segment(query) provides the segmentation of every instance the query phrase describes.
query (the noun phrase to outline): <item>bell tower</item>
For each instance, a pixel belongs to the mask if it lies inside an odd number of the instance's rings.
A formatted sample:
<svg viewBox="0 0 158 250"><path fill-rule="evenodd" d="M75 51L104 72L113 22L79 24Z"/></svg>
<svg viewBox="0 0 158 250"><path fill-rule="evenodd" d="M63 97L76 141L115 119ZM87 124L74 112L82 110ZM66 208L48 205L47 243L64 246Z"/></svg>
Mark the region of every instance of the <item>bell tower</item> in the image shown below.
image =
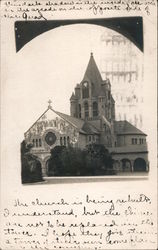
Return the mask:
<svg viewBox="0 0 158 250"><path fill-rule="evenodd" d="M112 96L111 91L111 85L109 79L103 80L94 58L93 53L91 53L89 61L83 78L79 85L77 84L73 93L70 99L70 103L71 107L70 108L71 116L84 120L89 123L90 123L96 127L101 131L100 142L106 145L110 146L114 144L114 127L113 123L115 119L115 102Z"/></svg>
<svg viewBox="0 0 158 250"><path fill-rule="evenodd" d="M109 79L103 80L99 70L94 59L93 54L94 53L91 53L88 65L81 83L76 85L75 90L72 94L70 101L71 106L70 110L71 116L87 120L95 120L102 116L105 116L109 121L113 119L115 119L114 102L114 101L111 94L111 85Z"/></svg>

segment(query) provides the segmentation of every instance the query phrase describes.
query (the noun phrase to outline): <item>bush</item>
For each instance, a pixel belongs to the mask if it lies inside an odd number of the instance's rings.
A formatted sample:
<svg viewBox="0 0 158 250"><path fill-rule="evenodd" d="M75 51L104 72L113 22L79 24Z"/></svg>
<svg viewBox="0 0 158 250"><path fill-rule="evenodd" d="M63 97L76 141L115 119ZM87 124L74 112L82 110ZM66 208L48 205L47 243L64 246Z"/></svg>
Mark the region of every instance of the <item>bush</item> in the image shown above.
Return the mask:
<svg viewBox="0 0 158 250"><path fill-rule="evenodd" d="M30 150L32 146L30 143L28 146L24 140L21 144L21 162L22 166L21 171L22 183L30 183L34 182L43 181L42 174L41 164L38 160L37 157L30 153Z"/></svg>
<svg viewBox="0 0 158 250"><path fill-rule="evenodd" d="M86 149L82 150L78 148L74 148L70 146L69 147L57 146L51 151L51 156L48 165L49 172L49 176L87 176L104 175L115 174L114 170L113 169L113 161L111 156L108 151L104 146L105 145L97 144L92 144L86 147Z"/></svg>

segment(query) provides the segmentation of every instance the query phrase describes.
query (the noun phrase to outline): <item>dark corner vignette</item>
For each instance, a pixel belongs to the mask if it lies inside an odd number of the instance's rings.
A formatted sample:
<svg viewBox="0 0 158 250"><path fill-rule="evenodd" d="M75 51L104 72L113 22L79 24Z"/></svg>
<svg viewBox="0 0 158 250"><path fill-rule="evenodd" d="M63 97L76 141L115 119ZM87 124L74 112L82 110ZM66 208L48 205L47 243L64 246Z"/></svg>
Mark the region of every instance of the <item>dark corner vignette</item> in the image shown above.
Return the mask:
<svg viewBox="0 0 158 250"><path fill-rule="evenodd" d="M15 24L15 32L16 48L16 52L17 52L27 43L37 36L45 32L58 27L63 26L74 24L90 24L97 25L112 29L113 30L118 32L126 37L138 47L142 52L144 51L143 34L143 18L139 16L135 16L137 17L129 17L111 18L89 19L66 20L57 20L29 21L16 21Z"/></svg>

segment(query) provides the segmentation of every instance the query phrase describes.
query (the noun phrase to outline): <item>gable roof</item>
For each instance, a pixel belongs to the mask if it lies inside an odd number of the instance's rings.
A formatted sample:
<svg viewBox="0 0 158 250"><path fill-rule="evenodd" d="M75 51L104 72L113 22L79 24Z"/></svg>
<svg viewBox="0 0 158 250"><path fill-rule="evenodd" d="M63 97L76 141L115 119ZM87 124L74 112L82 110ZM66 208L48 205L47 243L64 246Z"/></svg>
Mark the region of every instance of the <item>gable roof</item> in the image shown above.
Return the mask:
<svg viewBox="0 0 158 250"><path fill-rule="evenodd" d="M81 120L83 119L76 118L66 114L56 111L55 112L65 120L70 123L77 128L78 128L79 132L85 134L99 134L99 133L98 129L87 121Z"/></svg>
<svg viewBox="0 0 158 250"><path fill-rule="evenodd" d="M142 135L146 136L146 134L127 121L125 120L123 121L115 121L114 126L115 133L118 135Z"/></svg>
<svg viewBox="0 0 158 250"><path fill-rule="evenodd" d="M99 132L94 126L86 121L86 123L84 120L74 117L71 116L54 110L51 108L47 108L45 112L36 120L33 124L25 133L25 134L40 120L43 116L49 112L49 111L54 113L56 114L66 121L74 127L78 129L80 133L87 134L98 134Z"/></svg>
<svg viewBox="0 0 158 250"><path fill-rule="evenodd" d="M80 128L81 130L84 123L84 120L77 118L71 116L57 111L53 111L57 114L58 114L58 115L69 123L71 124L80 130Z"/></svg>

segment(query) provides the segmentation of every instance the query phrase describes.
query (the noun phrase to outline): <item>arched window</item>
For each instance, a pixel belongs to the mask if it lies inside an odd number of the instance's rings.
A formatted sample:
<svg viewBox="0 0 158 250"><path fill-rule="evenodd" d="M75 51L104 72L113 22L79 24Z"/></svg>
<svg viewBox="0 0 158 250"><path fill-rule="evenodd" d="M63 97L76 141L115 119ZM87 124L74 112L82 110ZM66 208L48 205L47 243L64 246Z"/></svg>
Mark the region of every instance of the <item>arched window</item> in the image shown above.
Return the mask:
<svg viewBox="0 0 158 250"><path fill-rule="evenodd" d="M69 146L70 142L70 139L68 135L67 139L67 143Z"/></svg>
<svg viewBox="0 0 158 250"><path fill-rule="evenodd" d="M110 100L110 91L108 91L108 100Z"/></svg>
<svg viewBox="0 0 158 250"><path fill-rule="evenodd" d="M95 102L93 104L93 117L99 116L98 115L98 104L99 103Z"/></svg>
<svg viewBox="0 0 158 250"><path fill-rule="evenodd" d="M89 111L88 102L85 102L84 105L85 118L89 117Z"/></svg>
<svg viewBox="0 0 158 250"><path fill-rule="evenodd" d="M81 104L79 104L78 107L79 113L78 111L79 117L80 119L81 117Z"/></svg>
<svg viewBox="0 0 158 250"><path fill-rule="evenodd" d="M132 172L131 163L131 161L130 160L125 158L126 159L122 159L122 168L123 172Z"/></svg>
<svg viewBox="0 0 158 250"><path fill-rule="evenodd" d="M146 161L142 158L137 158L134 162L134 166L133 167L135 172L143 172L147 171Z"/></svg>
<svg viewBox="0 0 158 250"><path fill-rule="evenodd" d="M66 138L64 136L64 146L66 146Z"/></svg>
<svg viewBox="0 0 158 250"><path fill-rule="evenodd" d="M89 98L89 86L88 82L84 82L82 86L82 97L85 98Z"/></svg>
<svg viewBox="0 0 158 250"><path fill-rule="evenodd" d="M43 146L42 145L41 139L39 139L39 147Z"/></svg>
<svg viewBox="0 0 158 250"><path fill-rule="evenodd" d="M60 137L60 144L62 147L63 144L62 137Z"/></svg>

